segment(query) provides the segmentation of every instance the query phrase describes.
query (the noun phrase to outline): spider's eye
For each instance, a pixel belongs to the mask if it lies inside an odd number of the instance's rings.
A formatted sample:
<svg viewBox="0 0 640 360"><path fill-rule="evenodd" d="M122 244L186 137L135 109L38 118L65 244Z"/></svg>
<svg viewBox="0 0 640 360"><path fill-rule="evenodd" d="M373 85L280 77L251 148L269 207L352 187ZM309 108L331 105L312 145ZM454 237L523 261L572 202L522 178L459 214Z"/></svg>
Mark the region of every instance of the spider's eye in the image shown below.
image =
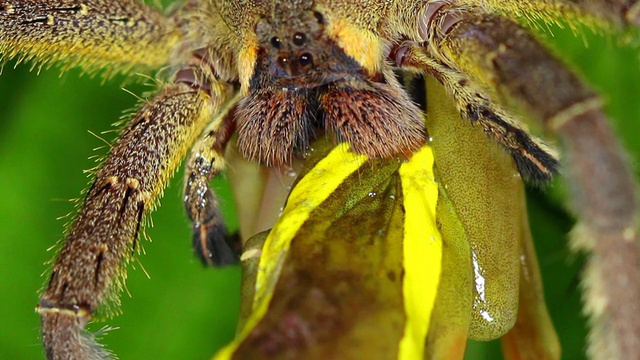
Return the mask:
<svg viewBox="0 0 640 360"><path fill-rule="evenodd" d="M319 12L316 11L312 14L314 15L316 19L319 24L324 24L324 19L323 15Z"/></svg>
<svg viewBox="0 0 640 360"><path fill-rule="evenodd" d="M274 47L279 49L281 45L281 41L280 41L279 37L275 36L270 39L271 46L272 45Z"/></svg>
<svg viewBox="0 0 640 360"><path fill-rule="evenodd" d="M310 64L313 62L313 58L311 54L307 53L303 53L299 58L299 64L305 66Z"/></svg>
<svg viewBox="0 0 640 360"><path fill-rule="evenodd" d="M283 68L285 68L289 66L289 59L286 57L279 57L277 60L279 65Z"/></svg>
<svg viewBox="0 0 640 360"><path fill-rule="evenodd" d="M293 39L293 43L298 46L302 46L305 42L306 41L306 37L305 34L298 32L294 34Z"/></svg>

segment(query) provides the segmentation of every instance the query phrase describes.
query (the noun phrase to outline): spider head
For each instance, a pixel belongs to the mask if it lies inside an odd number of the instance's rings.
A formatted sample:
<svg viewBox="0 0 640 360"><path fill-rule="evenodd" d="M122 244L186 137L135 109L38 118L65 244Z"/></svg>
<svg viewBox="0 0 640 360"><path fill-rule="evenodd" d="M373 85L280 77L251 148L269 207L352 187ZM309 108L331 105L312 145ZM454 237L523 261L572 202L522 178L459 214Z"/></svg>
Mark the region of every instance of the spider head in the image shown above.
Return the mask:
<svg viewBox="0 0 640 360"><path fill-rule="evenodd" d="M361 30L339 18L335 18L301 2L291 2L271 11L271 15L262 17L255 25L255 34L258 40L246 97L239 103L236 118L238 126L238 148L244 157L273 167L289 163L294 155L307 149L310 143L319 133L328 132L335 140L349 142L353 151L375 158L386 158L400 155L409 156L423 144L425 139L424 124L420 112L394 78L393 72L383 59L381 37L369 36L370 42L376 44L365 51L357 43Z"/></svg>
<svg viewBox="0 0 640 360"><path fill-rule="evenodd" d="M362 72L362 67L352 58L346 54L326 32L324 16L318 11L307 9L301 12L294 9L287 9L285 17L280 10L277 16L261 19L256 26L256 32L259 42L259 48L257 62L251 82L252 89L267 87L280 88L284 87L293 90L302 88L313 89L352 75Z"/></svg>

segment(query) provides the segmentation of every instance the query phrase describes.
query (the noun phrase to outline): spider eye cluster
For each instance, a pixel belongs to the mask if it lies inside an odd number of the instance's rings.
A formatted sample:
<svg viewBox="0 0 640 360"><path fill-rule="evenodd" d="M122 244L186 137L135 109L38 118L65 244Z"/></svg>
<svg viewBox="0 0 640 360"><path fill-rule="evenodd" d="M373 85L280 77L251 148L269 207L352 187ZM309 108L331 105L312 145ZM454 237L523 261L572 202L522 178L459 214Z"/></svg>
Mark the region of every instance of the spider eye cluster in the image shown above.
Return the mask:
<svg viewBox="0 0 640 360"><path fill-rule="evenodd" d="M308 9L295 16L287 16L284 20L278 17L274 18L263 18L256 25L255 31L258 36L260 47L264 57L270 62L269 70L274 78L296 78L308 76L310 72L320 71L314 68L322 63L323 53L327 51L327 38L324 32L325 23L324 16L318 12Z"/></svg>
<svg viewBox="0 0 640 360"><path fill-rule="evenodd" d="M277 63L283 68L287 69L297 64L303 67L306 67L313 64L313 55L307 51L297 56L295 49L303 47L307 44L308 37L302 32L297 32L291 36L290 41L295 46L289 46L290 51L285 51L282 40L279 36L272 36L269 42L272 47L277 50L283 50L278 54Z"/></svg>

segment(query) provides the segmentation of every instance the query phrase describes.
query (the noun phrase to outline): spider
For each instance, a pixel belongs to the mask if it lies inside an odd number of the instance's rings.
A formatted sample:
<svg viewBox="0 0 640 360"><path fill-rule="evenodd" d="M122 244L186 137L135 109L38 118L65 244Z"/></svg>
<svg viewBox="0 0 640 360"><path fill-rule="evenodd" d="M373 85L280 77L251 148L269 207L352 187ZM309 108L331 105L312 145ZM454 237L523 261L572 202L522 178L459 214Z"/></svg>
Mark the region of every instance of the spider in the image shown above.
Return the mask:
<svg viewBox="0 0 640 360"><path fill-rule="evenodd" d="M162 68L158 93L133 115L97 173L53 266L48 285L38 305L47 357L54 358L89 358L109 355L82 333L84 327L101 305L116 304L124 279L123 266L139 247L138 238L143 221L176 167L195 143L186 163L185 206L193 225L195 249L206 264L223 265L237 261L238 241L225 231L209 181L223 170L225 147L232 141L242 158L278 169L287 168L326 137L350 145L351 151L373 162L368 171L389 169L391 175L407 180L405 174L433 143L437 168L446 162L446 152L438 153L437 122L425 127L422 113L401 85L393 70L425 75L432 79L430 95L440 86L455 101L458 115L499 146L509 166L531 183L545 183L559 170L555 152L525 130L515 109L520 109L560 138L568 160L566 170L573 185L574 207L581 220L574 246L594 251L586 276L587 306L594 323L591 355L604 358L639 357L640 272L640 259L637 238L635 186L623 154L606 123L600 98L546 51L514 18L566 18L570 23L619 28L638 25L636 3L595 1L561 3L478 1L343 1L223 2L193 1L177 6L165 15L139 2L105 0L7 1L0 1L0 51L8 58L63 62L65 67L105 68L107 74ZM504 305L511 313L486 333L471 326L472 338L497 337L514 325L518 296ZM300 188L323 160L311 154L293 190ZM340 154L322 153L329 161L346 153L343 146ZM427 116L439 105L427 101ZM517 249L505 261L518 262ZM446 178L446 169L436 176Z"/></svg>

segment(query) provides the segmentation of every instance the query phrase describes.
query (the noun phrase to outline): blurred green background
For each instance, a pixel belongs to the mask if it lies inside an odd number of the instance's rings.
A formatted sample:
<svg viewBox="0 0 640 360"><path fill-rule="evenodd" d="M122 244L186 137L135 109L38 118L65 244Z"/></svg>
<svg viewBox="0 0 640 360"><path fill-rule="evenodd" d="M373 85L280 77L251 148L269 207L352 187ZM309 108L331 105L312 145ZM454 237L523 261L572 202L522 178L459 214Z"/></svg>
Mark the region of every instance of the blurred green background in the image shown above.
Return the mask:
<svg viewBox="0 0 640 360"><path fill-rule="evenodd" d="M87 131L99 134L111 127L124 110L133 108L136 98L121 89L124 79L120 77L101 85L101 78L92 78L74 70L61 75L57 69L44 70L38 75L23 64L14 69L14 62L8 62L0 79L0 280L0 359L37 359L43 357L39 337L39 319L34 311L39 291L45 280L42 276L53 253L47 250L61 238L67 219L56 219L75 210L69 199L77 198L89 181L83 170L95 166L89 156L104 153L103 142ZM191 254L189 224L182 210L180 189L182 182L179 174L166 191L161 206L153 215L154 226L147 231L153 241L144 243L145 253L129 272L128 291L122 295L122 315L91 326L94 331L108 325L119 329L108 332L102 341L123 359L206 359L233 337L239 304L240 268L206 269ZM545 34L566 60L578 69L592 85L604 95L612 121L632 155L631 160L635 165L640 156L640 72L638 46L620 46L615 37L573 36L571 32L553 28L554 38ZM573 224L560 204L547 195L556 193L557 184L549 190L531 190L530 205L533 231L545 281L547 301L561 340L566 360L583 358L585 330L580 314L578 278L583 258L567 252L565 236ZM233 229L236 225L231 199L224 181L216 181L215 187L221 192L225 216ZM473 345L469 358L494 358L500 344ZM142 85L126 84L127 89L138 95L151 88ZM102 136L112 142L112 132Z"/></svg>

